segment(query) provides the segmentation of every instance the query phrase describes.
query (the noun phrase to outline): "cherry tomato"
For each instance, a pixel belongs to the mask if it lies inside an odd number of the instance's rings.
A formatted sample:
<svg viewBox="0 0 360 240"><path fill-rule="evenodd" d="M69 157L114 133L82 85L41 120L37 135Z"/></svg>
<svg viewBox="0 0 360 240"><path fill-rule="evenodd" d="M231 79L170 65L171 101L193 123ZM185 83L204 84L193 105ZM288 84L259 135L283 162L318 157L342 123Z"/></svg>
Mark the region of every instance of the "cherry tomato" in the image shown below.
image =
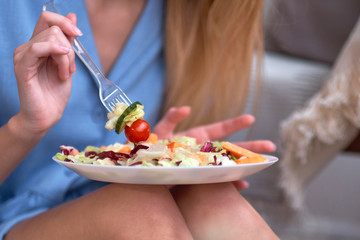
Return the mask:
<svg viewBox="0 0 360 240"><path fill-rule="evenodd" d="M146 141L149 137L151 131L150 128L149 124L144 120L140 119L138 119L129 126L131 127L127 126L125 128L125 134L127 138L130 142L137 143L142 141Z"/></svg>

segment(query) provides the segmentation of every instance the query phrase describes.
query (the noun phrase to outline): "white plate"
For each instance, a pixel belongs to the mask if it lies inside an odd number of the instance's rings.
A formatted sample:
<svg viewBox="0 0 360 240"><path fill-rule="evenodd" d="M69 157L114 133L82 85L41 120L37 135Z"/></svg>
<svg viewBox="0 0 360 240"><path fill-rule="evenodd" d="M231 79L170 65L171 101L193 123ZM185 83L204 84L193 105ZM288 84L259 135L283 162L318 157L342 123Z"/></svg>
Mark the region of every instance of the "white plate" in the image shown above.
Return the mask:
<svg viewBox="0 0 360 240"><path fill-rule="evenodd" d="M278 161L277 157L266 155L262 155L267 158L267 162L260 163L244 164L232 166L212 166L190 167L145 167L123 166L110 166L76 163L66 162L57 160L53 157L54 161L68 168L82 176L96 181L138 184L162 184L166 185L179 184L198 184L224 182L239 180L256 173L268 167Z"/></svg>

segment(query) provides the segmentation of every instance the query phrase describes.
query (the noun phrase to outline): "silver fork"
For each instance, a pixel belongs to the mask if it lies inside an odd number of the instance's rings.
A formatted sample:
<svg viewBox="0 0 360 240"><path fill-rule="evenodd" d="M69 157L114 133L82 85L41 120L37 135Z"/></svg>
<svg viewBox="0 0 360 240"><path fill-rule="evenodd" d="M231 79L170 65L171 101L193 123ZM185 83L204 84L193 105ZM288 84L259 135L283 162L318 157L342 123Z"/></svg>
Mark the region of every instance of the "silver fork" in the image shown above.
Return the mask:
<svg viewBox="0 0 360 240"><path fill-rule="evenodd" d="M99 86L99 97L102 103L109 112L111 112L115 109L116 103L120 103L122 102L128 105L131 105L131 101L121 89L115 84L108 80L96 65L88 54L84 47L77 38L74 38L72 46L74 51L81 60L94 76L98 82ZM43 11L48 11L60 14L53 2L48 2L43 5Z"/></svg>

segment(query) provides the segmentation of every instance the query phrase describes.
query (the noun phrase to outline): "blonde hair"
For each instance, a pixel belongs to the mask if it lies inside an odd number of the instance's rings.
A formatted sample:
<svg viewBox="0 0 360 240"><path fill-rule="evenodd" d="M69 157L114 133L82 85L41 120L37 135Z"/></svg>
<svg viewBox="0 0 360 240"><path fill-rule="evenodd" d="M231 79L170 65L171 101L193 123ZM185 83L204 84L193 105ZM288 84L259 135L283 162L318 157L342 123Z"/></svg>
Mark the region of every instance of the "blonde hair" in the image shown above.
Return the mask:
<svg viewBox="0 0 360 240"><path fill-rule="evenodd" d="M192 107L192 113L190 117L179 125L179 130L198 125L205 124L235 116L242 113L247 99L253 58L256 49L258 53L262 53L262 12L263 0L168 0L167 5L166 30L166 44L165 49L167 69L167 79L164 111L167 111L170 107L187 105Z"/></svg>

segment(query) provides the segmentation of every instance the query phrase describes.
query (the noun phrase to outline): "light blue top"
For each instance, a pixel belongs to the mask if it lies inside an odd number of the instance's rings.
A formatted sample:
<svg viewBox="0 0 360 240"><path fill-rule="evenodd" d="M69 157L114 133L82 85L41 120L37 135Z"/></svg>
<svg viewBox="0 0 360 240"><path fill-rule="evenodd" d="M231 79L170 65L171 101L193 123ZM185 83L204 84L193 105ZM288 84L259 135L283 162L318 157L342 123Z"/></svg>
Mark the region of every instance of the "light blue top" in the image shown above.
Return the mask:
<svg viewBox="0 0 360 240"><path fill-rule="evenodd" d="M73 83L71 96L62 118L59 122L41 141L0 187L0 239L15 223L40 213L52 207L82 195L106 184L86 179L59 165L51 160L52 156L59 151L58 147L63 144L72 145L81 150L88 145L100 146L125 141L124 134L118 135L105 129L106 111L99 99L97 84L83 64L77 59L77 71L73 78ZM163 0L149 0L140 19L107 78L119 85L132 101L139 101L145 105L145 118L153 127L158 119L163 96L164 76L165 68L162 49L163 43L163 34L164 4ZM20 108L16 81L13 69L13 52L15 48L29 40L46 0L34 0L30 1L16 0L2 1L0 11L0 125L4 125ZM62 14L72 12L77 14L79 28L83 31L84 35L79 38L97 65L101 66L99 60L89 23L85 5L83 1L62 0L54 0L57 7Z"/></svg>

